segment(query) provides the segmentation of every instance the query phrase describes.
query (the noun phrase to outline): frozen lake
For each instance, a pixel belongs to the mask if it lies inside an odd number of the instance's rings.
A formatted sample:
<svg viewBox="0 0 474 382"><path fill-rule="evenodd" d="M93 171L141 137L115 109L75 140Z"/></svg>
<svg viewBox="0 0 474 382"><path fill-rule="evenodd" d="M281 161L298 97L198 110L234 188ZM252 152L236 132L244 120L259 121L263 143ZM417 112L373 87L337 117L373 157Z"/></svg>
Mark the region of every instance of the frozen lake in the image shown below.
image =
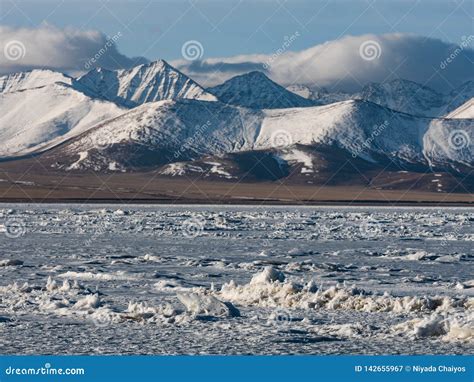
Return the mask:
<svg viewBox="0 0 474 382"><path fill-rule="evenodd" d="M277 207L235 206L231 207L72 205L4 205L0 206L0 354L273 354L286 353L309 354L432 354L473 353L474 335L474 281L473 276L474 210L467 208Z"/></svg>

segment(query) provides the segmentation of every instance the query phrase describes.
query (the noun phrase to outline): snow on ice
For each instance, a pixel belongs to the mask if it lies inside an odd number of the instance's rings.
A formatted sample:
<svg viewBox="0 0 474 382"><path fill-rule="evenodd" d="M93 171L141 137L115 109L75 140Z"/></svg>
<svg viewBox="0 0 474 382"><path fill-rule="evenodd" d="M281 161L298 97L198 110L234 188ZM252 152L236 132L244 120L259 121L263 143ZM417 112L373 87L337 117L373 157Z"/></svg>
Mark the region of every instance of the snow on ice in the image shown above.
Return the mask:
<svg viewBox="0 0 474 382"><path fill-rule="evenodd" d="M0 208L1 224L13 219L24 223L26 233L17 239L0 232L0 345L4 353L14 354L43 353L153 354L242 353L268 354L389 353L464 353L473 346L474 284L472 277L472 232L473 212L455 208L437 209L433 208L249 207L81 206L10 206ZM183 226L188 219L199 219L203 228L194 238L184 235ZM104 336L115 341L103 341Z"/></svg>

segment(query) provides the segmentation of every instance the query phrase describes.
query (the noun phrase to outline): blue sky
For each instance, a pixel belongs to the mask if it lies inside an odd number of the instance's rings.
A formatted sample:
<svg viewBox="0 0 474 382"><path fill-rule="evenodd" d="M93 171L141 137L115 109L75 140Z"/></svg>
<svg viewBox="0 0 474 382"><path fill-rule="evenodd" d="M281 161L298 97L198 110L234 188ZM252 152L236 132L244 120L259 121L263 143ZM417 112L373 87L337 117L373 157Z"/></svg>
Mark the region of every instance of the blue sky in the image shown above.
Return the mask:
<svg viewBox="0 0 474 382"><path fill-rule="evenodd" d="M302 35L291 45L291 50L301 50L345 35L378 34L400 32L428 36L458 44L462 37L473 33L472 13L474 2L458 0L350 1L307 0L279 1L267 0L245 1L221 0L208 1L114 0L105 1L96 0L0 0L0 25L34 28L43 22L62 28L70 26L81 29L95 29L111 35L121 32L122 36L117 43L119 51L129 56L144 56L150 59L163 58L170 60L181 58L181 45L187 40L199 40L205 49L203 58L256 53L270 53L280 46L284 37L299 31Z"/></svg>

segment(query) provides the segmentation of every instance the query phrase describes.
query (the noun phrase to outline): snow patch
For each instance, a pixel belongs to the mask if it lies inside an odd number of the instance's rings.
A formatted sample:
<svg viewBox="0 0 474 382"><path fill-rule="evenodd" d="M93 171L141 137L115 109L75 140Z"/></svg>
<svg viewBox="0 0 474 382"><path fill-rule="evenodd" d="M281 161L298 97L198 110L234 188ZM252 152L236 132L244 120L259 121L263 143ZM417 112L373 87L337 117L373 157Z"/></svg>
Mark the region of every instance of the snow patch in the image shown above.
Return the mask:
<svg viewBox="0 0 474 382"><path fill-rule="evenodd" d="M301 163L304 165L301 169L301 173L314 173L313 164L313 159L311 155L301 150L296 149L292 149L284 152L281 156L284 160L290 163Z"/></svg>

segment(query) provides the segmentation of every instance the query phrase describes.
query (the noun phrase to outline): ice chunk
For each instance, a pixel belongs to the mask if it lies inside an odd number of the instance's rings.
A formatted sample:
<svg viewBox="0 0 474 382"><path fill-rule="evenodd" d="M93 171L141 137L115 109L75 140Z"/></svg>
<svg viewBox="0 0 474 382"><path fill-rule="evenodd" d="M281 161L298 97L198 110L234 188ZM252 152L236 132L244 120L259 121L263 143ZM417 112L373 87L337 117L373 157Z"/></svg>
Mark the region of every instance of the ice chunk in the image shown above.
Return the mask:
<svg viewBox="0 0 474 382"><path fill-rule="evenodd" d="M438 256L434 254L421 250L422 251L417 251L413 253L409 254L404 257L404 259L409 260L417 261L424 260L433 260L437 258Z"/></svg>
<svg viewBox="0 0 474 382"><path fill-rule="evenodd" d="M436 296L429 297L425 296L393 296L387 292L382 295L369 292L359 288L342 285L333 285L326 289L319 288L314 284L304 287L289 281L279 282L284 276L281 272L275 271L272 267L268 267L263 272L256 274L248 284L238 285L233 281L223 285L217 296L231 302L247 306L312 309L349 310L368 312L388 312L399 313L422 312L444 312L454 308L465 308L469 301L465 298L456 298Z"/></svg>
<svg viewBox="0 0 474 382"><path fill-rule="evenodd" d="M85 280L99 280L108 281L113 280L117 281L122 280L126 281L127 280L135 280L136 278L135 276L131 275L124 271L119 271L112 273L105 273L81 272L69 271L62 274L58 275L58 277L70 279Z"/></svg>
<svg viewBox="0 0 474 382"><path fill-rule="evenodd" d="M185 306L187 311L199 315L203 315L219 317L235 317L240 316L240 312L231 303L223 302L212 296L208 295L202 295L195 293L178 293L177 296L180 302Z"/></svg>
<svg viewBox="0 0 474 382"><path fill-rule="evenodd" d="M456 263L460 261L461 260L461 256L459 255L444 255L446 256L442 256L436 259L435 261L442 263Z"/></svg>
<svg viewBox="0 0 474 382"><path fill-rule="evenodd" d="M416 337L423 337L438 336L446 334L447 330L445 322L441 316L435 316L424 319L420 321L414 325L414 333Z"/></svg>
<svg viewBox="0 0 474 382"><path fill-rule="evenodd" d="M100 299L97 293L93 295L89 295L77 301L75 305L74 304L74 308L81 310L93 309L97 309L100 305Z"/></svg>
<svg viewBox="0 0 474 382"><path fill-rule="evenodd" d="M472 323L472 316L470 322L464 323L455 322L450 325L449 330L446 334L443 339L447 341L453 341L457 340L466 341L474 341L474 326Z"/></svg>
<svg viewBox="0 0 474 382"><path fill-rule="evenodd" d="M283 273L277 270L273 267L271 266L267 266L262 272L257 274L252 277L250 284L254 284L269 283L277 281L282 282L286 279Z"/></svg>
<svg viewBox="0 0 474 382"><path fill-rule="evenodd" d="M419 338L438 337L445 341L472 341L474 338L473 313L462 310L458 310L456 311L451 311L450 315L436 313L431 315L431 316L413 319L394 326L393 329L399 333L413 333L414 336Z"/></svg>

